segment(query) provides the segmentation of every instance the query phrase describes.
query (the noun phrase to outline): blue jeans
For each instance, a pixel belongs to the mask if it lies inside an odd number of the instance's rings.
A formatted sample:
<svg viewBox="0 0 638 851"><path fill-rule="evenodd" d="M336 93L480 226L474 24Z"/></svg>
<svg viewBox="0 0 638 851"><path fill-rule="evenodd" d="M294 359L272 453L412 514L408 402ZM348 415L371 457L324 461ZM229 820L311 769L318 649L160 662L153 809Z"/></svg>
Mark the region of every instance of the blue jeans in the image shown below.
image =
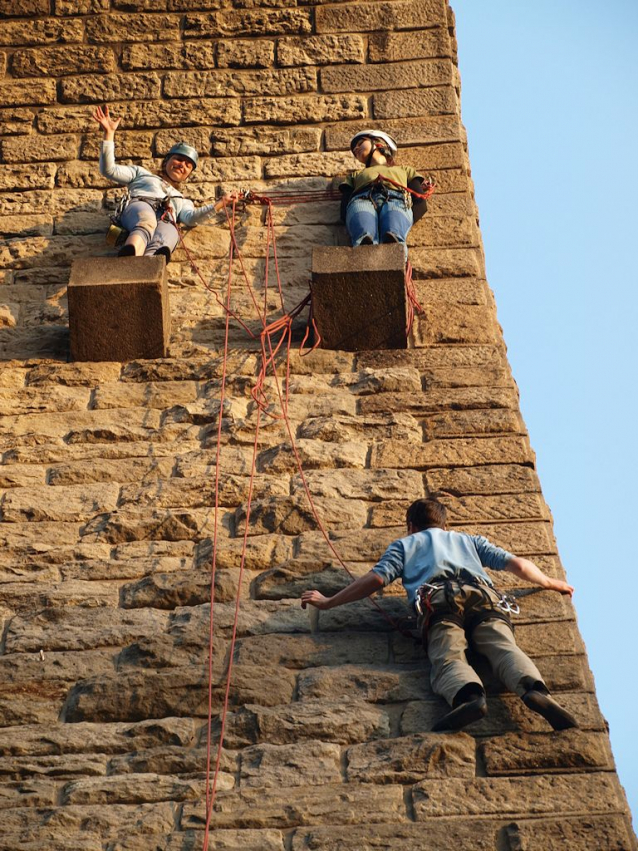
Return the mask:
<svg viewBox="0 0 638 851"><path fill-rule="evenodd" d="M366 190L351 198L346 211L346 224L353 247L358 247L365 240L373 244L397 242L405 245L407 235L413 223L413 216L411 205L402 191L375 185L371 190Z"/></svg>
<svg viewBox="0 0 638 851"><path fill-rule="evenodd" d="M179 237L177 229L171 221L163 221L158 219L158 212L147 202L133 199L126 206L120 217L121 226L126 230L142 237L146 241L145 255L153 255L160 247L168 247L171 253L176 247Z"/></svg>

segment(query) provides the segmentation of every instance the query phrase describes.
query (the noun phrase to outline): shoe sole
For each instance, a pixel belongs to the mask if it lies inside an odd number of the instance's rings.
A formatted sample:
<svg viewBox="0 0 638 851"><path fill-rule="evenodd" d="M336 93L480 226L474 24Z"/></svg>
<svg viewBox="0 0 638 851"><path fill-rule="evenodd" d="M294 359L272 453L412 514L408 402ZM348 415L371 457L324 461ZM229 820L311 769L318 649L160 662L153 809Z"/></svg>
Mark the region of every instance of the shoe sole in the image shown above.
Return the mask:
<svg viewBox="0 0 638 851"><path fill-rule="evenodd" d="M554 730L558 731L579 727L576 719L566 710L553 700L550 696L538 691L533 691L522 696L522 700L529 709L543 717L552 726Z"/></svg>
<svg viewBox="0 0 638 851"><path fill-rule="evenodd" d="M483 697L462 704L454 709L437 722L432 728L432 732L440 732L450 730L458 730L473 722L482 719L487 713L487 706L485 698Z"/></svg>

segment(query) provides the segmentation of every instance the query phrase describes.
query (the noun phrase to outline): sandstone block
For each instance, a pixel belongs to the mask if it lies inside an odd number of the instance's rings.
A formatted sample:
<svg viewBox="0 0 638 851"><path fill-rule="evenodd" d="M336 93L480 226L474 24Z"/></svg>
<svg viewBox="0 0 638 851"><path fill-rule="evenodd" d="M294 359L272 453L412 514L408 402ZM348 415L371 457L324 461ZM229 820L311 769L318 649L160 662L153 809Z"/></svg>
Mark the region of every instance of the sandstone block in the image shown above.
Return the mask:
<svg viewBox="0 0 638 851"><path fill-rule="evenodd" d="M48 0L12 0L12 3L7 0L0 1L0 14L3 18L13 16L47 15L50 12Z"/></svg>
<svg viewBox="0 0 638 851"><path fill-rule="evenodd" d="M229 41L218 41L216 47L217 64L219 68L267 68L274 64L275 40L262 39L257 41L251 40L233 39ZM279 61L280 65L286 64Z"/></svg>
<svg viewBox="0 0 638 851"><path fill-rule="evenodd" d="M317 526L313 511L303 495L289 498L274 498L255 501L252 505L249 523L249 535L257 535L272 532L294 535ZM329 499L320 497L313 500L317 512L323 523L334 529L361 527L366 523L366 509L361 501L342 498ZM236 511L235 520L237 534L242 534L245 526L246 513L243 507Z"/></svg>
<svg viewBox="0 0 638 851"><path fill-rule="evenodd" d="M505 830L510 846L518 851L532 851L541 843L549 851L559 851L563 848L568 848L572 851L587 851L593 846L603 851L623 851L634 847L633 832L623 816L606 815L575 818L564 818L548 820L520 820L508 825Z"/></svg>
<svg viewBox="0 0 638 851"><path fill-rule="evenodd" d="M451 40L447 28L443 27L436 28L414 32L394 32L390 31L372 34L369 38L369 56L371 62L396 62L404 60L427 58L452 57L453 53Z"/></svg>
<svg viewBox="0 0 638 851"><path fill-rule="evenodd" d="M365 444L356 442L330 443L323 441L302 439L296 440L296 448L304 470L344 468L363 468L366 462L367 448ZM298 469L298 464L291 447L281 444L270 449L263 450L257 457L257 469L271 474L280 473L295 473Z"/></svg>
<svg viewBox="0 0 638 851"><path fill-rule="evenodd" d="M0 100L4 106L23 105L31 105L50 104L55 102L56 98L56 88L55 81L51 80L37 80L29 83L21 82L0 83Z"/></svg>
<svg viewBox="0 0 638 851"><path fill-rule="evenodd" d="M213 72L181 73L173 72L164 78L164 94L171 98L240 96L266 94L273 96L280 96L306 93L317 91L316 70L308 68L299 70L277 69L269 69L257 71L231 71L217 70Z"/></svg>
<svg viewBox="0 0 638 851"><path fill-rule="evenodd" d="M220 828L285 828L308 824L352 824L407 821L401 786L389 786L382 788L351 789L343 786L320 789L313 787L295 787L290 790L283 789L266 794L258 790L245 790L220 794L215 801L212 823L215 831ZM185 805L181 824L187 827L203 827L202 812L191 805Z"/></svg>
<svg viewBox="0 0 638 851"><path fill-rule="evenodd" d="M431 695L427 674L423 668L415 670L400 670L367 665L363 662L359 665L345 664L336 662L334 667L313 667L302 670L298 677L298 691L300 700L312 699L320 700L352 697L374 703L397 703L405 701L423 700ZM382 661L382 654L376 658Z"/></svg>
<svg viewBox="0 0 638 851"><path fill-rule="evenodd" d="M242 788L254 788L258 789L338 784L342 781L340 765L341 759L341 748L336 744L309 741L305 743L302 750L296 744L286 745L257 745L243 749L241 753L240 782Z"/></svg>
<svg viewBox="0 0 638 851"><path fill-rule="evenodd" d="M446 304L444 305L424 305L425 313L417 315L419 326L423 325L418 338L418 345L433 343L454 343L463 342L473 344L495 344L497 340L495 320L492 311L485 308L463 306L459 308ZM481 254L477 248L442 248L430 249L412 248L410 255L415 279L428 278L480 277L484 276L483 259ZM450 314L446 324L446 316ZM472 328L472 323L478 323Z"/></svg>
<svg viewBox="0 0 638 851"><path fill-rule="evenodd" d="M385 30L421 29L446 23L444 6L437 0L425 0L425 2L416 2L409 0L407 2L348 4L338 4L327 7L318 7L316 11L316 29L318 33L358 32Z"/></svg>
<svg viewBox="0 0 638 851"><path fill-rule="evenodd" d="M75 606L65 608L45 609L33 615L17 616L12 619L6 634L6 653L21 653L62 650L81 650L112 646L117 646L134 641L146 635L164 631L169 617L165 612L150 610L128 611L106 607L91 608L91 621L87 624L87 609Z"/></svg>
<svg viewBox="0 0 638 851"><path fill-rule="evenodd" d="M92 753L103 754L115 754L172 744L186 748L194 742L195 726L191 719L168 718L159 720L134 724L119 724L107 725L84 723L72 725L61 723L54 723L47 728L46 736L42 736L42 729L35 725L7 728L0 728L0 754L5 757Z"/></svg>
<svg viewBox="0 0 638 851"><path fill-rule="evenodd" d="M389 499L405 499L407 494L417 500L423 493L422 476L413 469L403 471L389 470L310 471L304 475L313 495L330 499L356 499L370 501L383 501ZM291 491L293 495L301 492L303 488L301 478L297 475L291 482Z"/></svg>
<svg viewBox="0 0 638 851"><path fill-rule="evenodd" d="M53 491L47 486L39 488L23 487L6 492L0 503L2 517L5 522L36 521L66 521L73 522L91 519L95 514L115 508L120 490L117 485L105 485L101 484L62 487Z"/></svg>
<svg viewBox="0 0 638 851"><path fill-rule="evenodd" d="M446 85L454 82L453 66L450 60L437 60L428 61L367 65L360 68L329 67L321 69L320 76L322 91L329 92L383 91ZM341 6L343 12L348 8ZM424 116L421 112L418 117Z"/></svg>
<svg viewBox="0 0 638 851"><path fill-rule="evenodd" d="M455 113L458 107L457 99L454 87L450 86L439 86L423 90L392 91L375 94L373 101L374 118L379 119L451 114Z"/></svg>
<svg viewBox="0 0 638 851"><path fill-rule="evenodd" d="M0 166L0 190L5 191L19 191L31 189L53 189L56 171L53 163L42 163L26 167L22 165L8 165Z"/></svg>
<svg viewBox="0 0 638 851"><path fill-rule="evenodd" d="M530 815L567 815L584 811L592 815L617 813L620 793L617 781L613 776L603 773L594 773L585 775L549 775L542 777L508 778L476 778L470 781L458 780L449 780L444 784L426 780L413 788L414 810L417 821L422 821L437 815L456 815L469 816L493 814Z"/></svg>
<svg viewBox="0 0 638 851"><path fill-rule="evenodd" d="M430 470L426 472L426 483L430 492L441 491L457 496L476 494L496 494L541 492L537 474L532 467L512 464L477 466L469 468Z"/></svg>
<svg viewBox="0 0 638 851"><path fill-rule="evenodd" d="M115 57L112 49L108 48L77 46L69 46L62 48L44 48L32 50L18 50L12 55L11 65L14 76L19 77L52 77L83 73L111 73L116 69Z"/></svg>
<svg viewBox="0 0 638 851"><path fill-rule="evenodd" d="M234 830L216 829L214 834L216 851L284 851L283 833L275 829L246 829ZM165 851L203 851L203 831L189 829L172 834L168 838Z"/></svg>
<svg viewBox="0 0 638 851"><path fill-rule="evenodd" d="M426 418L423 424L423 435L427 441L431 441L444 438L465 437L477 437L493 435L520 434L525 434L525 427L519 414L513 410L501 409L496 410L443 412Z"/></svg>
<svg viewBox="0 0 638 851"><path fill-rule="evenodd" d="M522 464L532 465L534 457L526 439L519 437L487 437L483 438L456 438L448 440L438 440L412 447L407 452L405 445L394 444L390 442L380 442L373 447L370 463L372 467L426 469L441 467L476 466L487 464Z"/></svg>
<svg viewBox="0 0 638 851"><path fill-rule="evenodd" d="M71 135L62 136L48 137L39 136L26 139L18 138L5 139L2 143L2 156L5 163L46 162L77 158L79 147L79 137ZM28 202L34 198L21 199Z"/></svg>
<svg viewBox="0 0 638 851"><path fill-rule="evenodd" d="M329 36L314 36L303 38L281 38L277 40L277 61L280 66L327 65L337 63L355 63L359 64L364 62L364 48L362 36L351 35Z"/></svg>
<svg viewBox="0 0 638 851"><path fill-rule="evenodd" d="M119 14L111 12L109 14L89 16L86 20L86 32L89 43L147 42L164 41L180 41L180 15L150 14Z"/></svg>
<svg viewBox="0 0 638 851"><path fill-rule="evenodd" d="M316 123L330 121L344 121L364 118L368 113L368 106L366 97L355 95L338 96L327 94L325 95L310 95L305 97L247 98L242 107L244 119L247 124L256 124L264 121L276 124L307 123Z"/></svg>
<svg viewBox="0 0 638 851"><path fill-rule="evenodd" d="M329 417L317 416L306 420L299 428L300 439L316 439L335 442L346 441L356 438L362 439L363 435L370 438L401 440L413 443L418 442L422 436L422 431L414 418L407 414L397 413L384 414L380 413L376 415L351 417L336 415Z"/></svg>
<svg viewBox="0 0 638 851"><path fill-rule="evenodd" d="M280 636L271 634L245 637L238 642L236 651L238 663L259 665L267 657L272 663L292 668L303 668L328 665L354 665L385 664L389 660L388 637L380 633L356 634L349 636L322 632L311 635Z"/></svg>
<svg viewBox="0 0 638 851"><path fill-rule="evenodd" d="M426 778L443 780L450 777L473 778L476 770L475 745L472 737L462 733L457 736L425 735L386 739L353 746L346 750L348 782L388 784L392 783L411 784Z"/></svg>
<svg viewBox="0 0 638 851"><path fill-rule="evenodd" d="M451 848L468 849L475 851L493 851L496 845L499 828L496 821L473 819L431 819L426 829L421 825L396 823L365 825L349 825L346 831L343 827L329 827L315 826L298 828L294 833L291 851L309 851L318 847L323 851L385 851L392 848L409 848L413 851L447 851Z"/></svg>
<svg viewBox="0 0 638 851"><path fill-rule="evenodd" d="M478 388L468 388L436 389L425 391L420 394L408 393L398 393L380 394L359 399L358 404L358 413L369 414L376 414L391 408L398 412L408 412L417 417L448 410L454 411L509 408L518 409L518 395L513 389L494 387L480 387Z"/></svg>
<svg viewBox="0 0 638 851"><path fill-rule="evenodd" d="M406 329L407 314L404 273L404 254L401 246L392 245L352 249L318 248L313 251L312 291L314 317L325 348L350 350L389 348L405 348L407 344Z"/></svg>
<svg viewBox="0 0 638 851"><path fill-rule="evenodd" d="M184 46L179 43L158 44L138 43L123 46L121 62L124 69L128 71L166 69L180 69L187 67ZM201 54L202 58L199 67L214 67L214 51L211 46L208 50L202 49Z"/></svg>
<svg viewBox="0 0 638 851"><path fill-rule="evenodd" d="M310 151L318 151L322 132L319 128L308 127L275 129L268 127L259 127L253 128L247 127L232 131L215 128L211 134L212 144L212 153L222 157L244 155L257 155L273 153L288 153Z"/></svg>
<svg viewBox="0 0 638 851"><path fill-rule="evenodd" d="M259 35L309 33L312 28L311 10L297 9L257 9L224 11L207 14L187 14L184 19L184 38L225 37L246 35L252 37Z"/></svg>
<svg viewBox="0 0 638 851"><path fill-rule="evenodd" d="M48 17L29 21L4 21L0 36L0 45L16 46L46 44L62 42L69 43L82 41L84 33L84 22L79 19L68 21L63 21Z"/></svg>
<svg viewBox="0 0 638 851"><path fill-rule="evenodd" d="M64 805L75 804L84 806L94 804L132 804L162 801L176 801L193 800L201 797L203 790L203 781L190 781L175 777L165 777L154 774L132 774L128 775L102 778L88 778L69 782L62 787L61 798Z"/></svg>
<svg viewBox="0 0 638 851"><path fill-rule="evenodd" d="M484 760L488 776L514 774L576 771L580 772L613 770L613 761L607 737L601 734L569 729L559 736L544 736L525 734L510 734L481 742L479 750Z"/></svg>
<svg viewBox="0 0 638 851"><path fill-rule="evenodd" d="M72 268L68 291L72 356L75 360L110 361L126 361L141 357L165 357L170 333L170 320L166 282L166 268L163 258L132 258L123 260L119 258L98 263L94 259L76 261Z"/></svg>
<svg viewBox="0 0 638 851"><path fill-rule="evenodd" d="M154 74L129 74L120 75L112 74L105 76L84 76L64 78L61 83L61 100L65 103L74 103L111 102L115 100L125 99L133 89L137 97L150 100L157 99L160 94L160 79Z"/></svg>

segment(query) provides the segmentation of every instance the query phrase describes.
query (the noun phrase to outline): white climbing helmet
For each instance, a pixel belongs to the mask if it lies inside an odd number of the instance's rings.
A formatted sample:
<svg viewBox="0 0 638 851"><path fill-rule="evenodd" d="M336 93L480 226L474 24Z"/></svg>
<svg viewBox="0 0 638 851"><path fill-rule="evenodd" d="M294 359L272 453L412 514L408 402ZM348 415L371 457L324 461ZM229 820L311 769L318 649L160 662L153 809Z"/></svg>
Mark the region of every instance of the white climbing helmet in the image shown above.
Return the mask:
<svg viewBox="0 0 638 851"><path fill-rule="evenodd" d="M382 140L389 149L393 156L397 153L398 147L394 139L386 133L382 131L373 129L366 129L355 134L350 141L350 150L353 151L358 140L363 137L369 137Z"/></svg>

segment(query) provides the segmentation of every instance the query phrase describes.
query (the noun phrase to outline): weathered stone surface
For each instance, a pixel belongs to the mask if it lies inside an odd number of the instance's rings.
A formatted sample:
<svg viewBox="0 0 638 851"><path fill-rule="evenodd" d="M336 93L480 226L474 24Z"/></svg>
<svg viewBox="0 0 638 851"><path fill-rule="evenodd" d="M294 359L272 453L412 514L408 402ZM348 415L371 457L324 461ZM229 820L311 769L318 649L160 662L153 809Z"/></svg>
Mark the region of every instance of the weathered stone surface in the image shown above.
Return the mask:
<svg viewBox="0 0 638 851"><path fill-rule="evenodd" d="M389 32L375 33L369 37L369 55L372 62L396 61L414 59L452 56L452 42L448 32L443 26L423 31L415 32Z"/></svg>
<svg viewBox="0 0 638 851"><path fill-rule="evenodd" d="M341 35L339 36L313 36L305 38L281 38L277 40L277 63L284 66L325 65L331 64L360 63L364 62L364 46L362 37L354 35Z"/></svg>
<svg viewBox="0 0 638 851"><path fill-rule="evenodd" d="M413 790L415 818L420 821L436 816L446 815L473 816L480 814L523 815L549 815L585 812L592 815L597 814L613 813L618 807L619 786L614 776L603 773L594 773L587 775L549 775L544 777L510 778L475 778L469 781L451 779L445 785L431 781L425 781L416 785Z"/></svg>
<svg viewBox="0 0 638 851"><path fill-rule="evenodd" d="M420 62L377 64L358 68L348 68L338 67L321 69L320 76L322 89L327 92L347 92L404 89L412 87L423 87L443 85L453 83L453 64L447 60L432 60ZM429 110L422 110L415 114L419 116L427 115ZM375 118L384 117L375 111ZM447 112L455 112L453 108Z"/></svg>
<svg viewBox="0 0 638 851"><path fill-rule="evenodd" d="M286 745L257 745L245 748L241 753L240 781L242 788L254 788L258 789L331 784L339 784L342 780L340 767L341 751L339 745L321 742L306 742L301 750L296 744Z"/></svg>
<svg viewBox="0 0 638 851"><path fill-rule="evenodd" d="M103 607L92 609L90 621L87 616L88 610L72 606L66 609L46 609L31 616L13 618L6 633L6 652L35 652L41 650L81 650L109 646L118 646L164 629L168 620L166 613L152 610L138 611L128 611Z"/></svg>
<svg viewBox="0 0 638 851"><path fill-rule="evenodd" d="M406 2L350 4L338 4L318 7L316 13L316 25L318 33L341 32L360 32L389 29L394 30L423 28L437 24L445 24L445 11L443 5L435 0L418 3L413 0Z"/></svg>
<svg viewBox="0 0 638 851"><path fill-rule="evenodd" d="M36 521L77 521L88 520L99 513L113 509L117 503L120 488L115 485L81 485L61 488L53 492L48 486L40 488L21 487L6 492L0 503L2 517L5 522Z"/></svg>
<svg viewBox="0 0 638 851"><path fill-rule="evenodd" d="M236 68L269 67L274 65L275 41L266 39L256 41L252 40L233 39L226 41L218 41L216 47L217 66L221 68ZM280 65L287 64L280 61Z"/></svg>
<svg viewBox="0 0 638 851"><path fill-rule="evenodd" d="M96 72L109 73L114 71L116 66L114 52L109 48L89 47L81 46L73 47L69 46L62 48L43 48L35 50L18 50L12 55L11 65L14 76L19 77L42 77Z"/></svg>
<svg viewBox="0 0 638 851"><path fill-rule="evenodd" d="M556 771L601 771L613 769L613 760L607 738L603 735L575 730L569 730L558 736L519 735L511 734L481 742L479 749L485 764L488 776L527 773L542 773Z"/></svg>
<svg viewBox="0 0 638 851"><path fill-rule="evenodd" d="M253 502L249 522L249 534L256 535L272 532L295 535L317 526L314 514L303 494L288 498L275 498ZM332 528L341 529L364 526L366 519L366 509L361 500L348 499L342 497L328 498L320 496L312 501L323 523L328 525ZM246 520L245 508L240 508L235 515L236 530L239 534L243 533Z"/></svg>
<svg viewBox="0 0 638 851"><path fill-rule="evenodd" d="M364 443L350 442L330 442L302 439L295 441L295 447L303 469L308 470L326 468L361 468L365 466L368 449ZM299 464L291 446L281 444L260 452L257 458L257 469L270 474L298 472Z"/></svg>
<svg viewBox="0 0 638 851"><path fill-rule="evenodd" d="M180 39L180 17L160 14L146 15L124 14L111 13L102 15L93 15L86 19L86 33L90 43L146 42L163 41L175 41Z"/></svg>
<svg viewBox="0 0 638 851"><path fill-rule="evenodd" d="M499 829L498 822L474 819L455 819L437 818L429 821L426 830L422 825L395 823L363 825L349 825L346 831L341 827L312 827L298 828L293 835L292 851L307 851L319 847L324 851L383 851L390 848L409 848L415 851L447 851L451 848L471 849L475 851L491 851L495 848Z"/></svg>
<svg viewBox="0 0 638 851"><path fill-rule="evenodd" d="M374 96L373 106L375 118L379 119L420 116L425 115L440 115L454 113L457 107L456 93L452 85L436 87L424 90L415 90L396 92L383 92ZM445 234L443 244L449 244L449 236ZM458 238L459 234L457 233L456 243L462 242ZM425 220L421 227L427 226Z"/></svg>
<svg viewBox="0 0 638 851"><path fill-rule="evenodd" d="M505 464L490 466L477 466L465 468L430 470L426 473L426 481L430 492L442 491L455 496L462 496L474 494L486 494L527 493L540 491L540 486L537 475L533 468L526 466Z"/></svg>
<svg viewBox="0 0 638 851"><path fill-rule="evenodd" d="M340 96L327 94L325 95L312 95L302 98L285 97L275 98L248 98L244 104L244 119L247 124L255 124L267 121L277 124L289 124L297 121L305 123L314 123L330 121L344 121L364 118L368 113L367 99L359 95Z"/></svg>
<svg viewBox="0 0 638 851"><path fill-rule="evenodd" d="M312 69L294 70L284 70L244 71L240 72L228 71L218 71L208 74L200 72L196 73L173 73L164 81L164 92L169 97L212 97L268 94L273 95L288 95L312 92L317 90L316 74Z"/></svg>
<svg viewBox="0 0 638 851"><path fill-rule="evenodd" d="M337 667L314 667L303 670L298 677L298 690L300 699L333 699L338 696L347 697L355 696L368 702L394 703L423 699L431 695L427 673L422 669L405 671L359 665L342 664ZM376 659L381 660L380 653Z"/></svg>
<svg viewBox="0 0 638 851"><path fill-rule="evenodd" d="M283 833L275 829L249 829L233 830L216 829L214 835L216 851L284 851ZM203 851L203 831L190 829L169 835L165 851ZM193 820L196 816L194 812L189 817Z"/></svg>
<svg viewBox="0 0 638 851"><path fill-rule="evenodd" d="M184 35L189 38L210 37L225 37L239 35L256 35L309 33L312 27L310 10L301 9L263 10L262 9L216 12L205 14L189 14L184 17Z"/></svg>
<svg viewBox="0 0 638 851"><path fill-rule="evenodd" d="M368 744L356 745L346 750L347 778L349 782L377 783L381 784L396 783L412 784L422 779L446 779L450 777L474 777L476 769L474 739L462 733L457 736L427 735L385 739Z"/></svg>
<svg viewBox="0 0 638 851"><path fill-rule="evenodd" d="M387 786L383 790L336 787L332 795L326 795L324 790L318 790L314 787L295 787L289 791L281 788L277 793L264 794L260 791L246 790L221 794L216 799L212 820L214 829L229 827L242 828L284 828L307 824L331 824L335 822L342 824L375 823L386 821L399 822L406 820L402 789L398 786ZM183 825L189 827L203 827L201 815L191 805L185 805L182 819Z"/></svg>
<svg viewBox="0 0 638 851"><path fill-rule="evenodd" d="M288 637L277 635L266 635L244 638L237 643L236 653L237 659L240 663L257 665L266 658L276 664L293 668L302 668L326 665L373 664L382 664L389 660L389 647L387 637L380 634L368 634L347 636L324 632L313 635ZM307 696L313 697L312 692L308 691ZM363 698L368 699L367 691Z"/></svg>
<svg viewBox="0 0 638 851"><path fill-rule="evenodd" d="M602 851L623 851L634 847L634 837L630 835L630 828L623 818L615 816L595 816L590 815L577 818L562 818L554 820L518 820L506 826L506 834L511 847L519 851L533 851L541 843L549 851L558 851L563 848L568 848L572 851L587 851L594 845Z"/></svg>

